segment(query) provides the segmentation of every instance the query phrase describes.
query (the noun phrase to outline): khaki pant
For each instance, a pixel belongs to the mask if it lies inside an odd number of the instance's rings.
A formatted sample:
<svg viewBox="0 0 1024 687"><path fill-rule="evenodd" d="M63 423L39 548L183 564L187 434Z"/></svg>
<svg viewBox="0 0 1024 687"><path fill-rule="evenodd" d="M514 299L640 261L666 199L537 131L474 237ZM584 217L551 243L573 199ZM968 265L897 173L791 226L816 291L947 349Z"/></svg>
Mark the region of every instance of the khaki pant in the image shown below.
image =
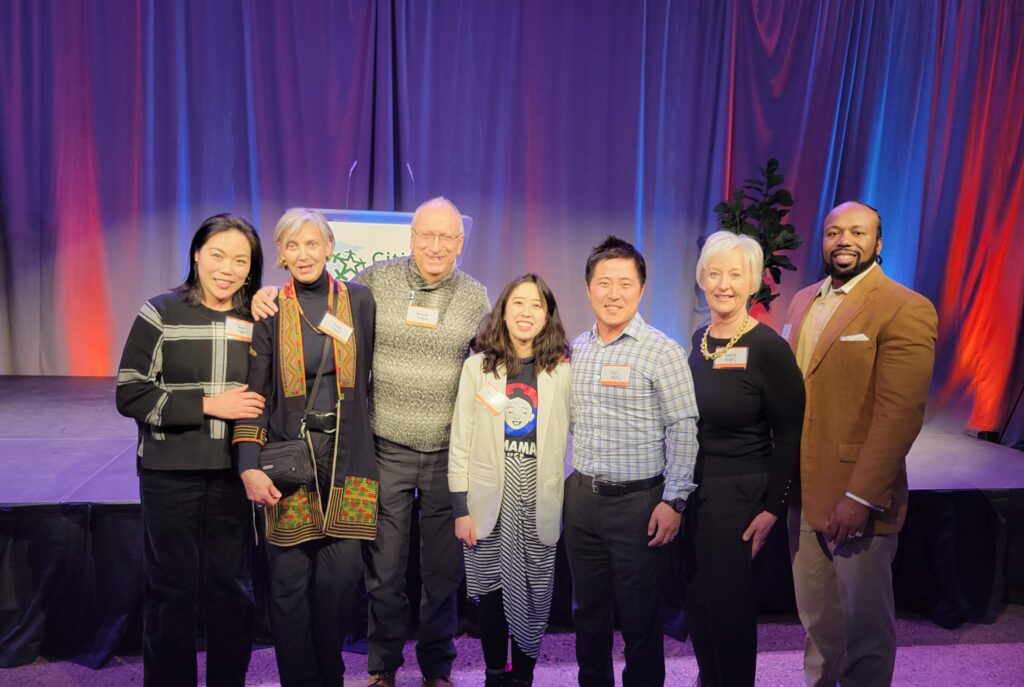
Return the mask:
<svg viewBox="0 0 1024 687"><path fill-rule="evenodd" d="M815 687L841 685L845 687L884 687L892 684L896 649L896 629L891 567L897 548L898 534L866 536L837 546L812 529L801 512L791 508L789 519L790 543L798 614L807 633L804 660L806 684Z"/></svg>

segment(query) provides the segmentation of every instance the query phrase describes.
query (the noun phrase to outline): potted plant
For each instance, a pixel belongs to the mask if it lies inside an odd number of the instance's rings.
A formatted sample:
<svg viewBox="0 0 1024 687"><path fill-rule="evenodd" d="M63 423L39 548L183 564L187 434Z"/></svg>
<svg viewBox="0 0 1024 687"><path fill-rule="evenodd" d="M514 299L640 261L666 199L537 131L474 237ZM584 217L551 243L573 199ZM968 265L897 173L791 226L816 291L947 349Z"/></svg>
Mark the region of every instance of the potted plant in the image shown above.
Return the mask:
<svg viewBox="0 0 1024 687"><path fill-rule="evenodd" d="M761 178L743 180L743 187L732 194L731 200L718 203L714 210L720 229L750 236L760 242L765 257L764 268L770 275L774 285L780 285L782 270L796 271L796 267L787 256L778 252L792 250L801 245L801 239L796 235L794 225L783 222L793 204L791 192L781 187L785 177L778 173L779 162L773 158L763 167L757 167ZM759 290L752 296L750 306L759 304L769 311L772 300L780 296L765 279Z"/></svg>

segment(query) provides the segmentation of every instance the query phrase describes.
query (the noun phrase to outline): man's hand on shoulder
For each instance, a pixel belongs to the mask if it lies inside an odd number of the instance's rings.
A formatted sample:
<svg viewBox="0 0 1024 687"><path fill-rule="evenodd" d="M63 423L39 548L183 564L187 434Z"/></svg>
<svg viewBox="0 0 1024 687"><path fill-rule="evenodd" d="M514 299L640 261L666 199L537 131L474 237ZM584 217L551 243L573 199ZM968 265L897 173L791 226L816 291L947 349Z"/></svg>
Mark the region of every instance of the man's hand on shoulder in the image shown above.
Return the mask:
<svg viewBox="0 0 1024 687"><path fill-rule="evenodd" d="M275 302L278 292L277 287L271 286L264 286L254 294L251 305L251 312L254 319L258 320L270 318L277 313L278 308Z"/></svg>

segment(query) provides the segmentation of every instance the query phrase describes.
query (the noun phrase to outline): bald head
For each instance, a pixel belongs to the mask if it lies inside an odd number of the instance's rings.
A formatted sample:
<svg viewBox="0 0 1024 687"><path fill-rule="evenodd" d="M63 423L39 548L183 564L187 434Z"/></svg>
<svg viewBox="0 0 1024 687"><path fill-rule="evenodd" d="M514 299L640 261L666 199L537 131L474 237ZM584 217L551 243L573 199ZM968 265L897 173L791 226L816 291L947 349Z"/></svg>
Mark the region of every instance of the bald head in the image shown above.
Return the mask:
<svg viewBox="0 0 1024 687"><path fill-rule="evenodd" d="M881 220L879 212L873 207L860 201L846 201L834 207L827 215L824 224L826 228L838 216L856 216L859 220L866 221L871 217L872 222L870 222L879 233L879 238L881 238Z"/></svg>
<svg viewBox="0 0 1024 687"><path fill-rule="evenodd" d="M827 273L832 277L833 287L840 287L852 278L865 271L875 262L882 248L881 231L881 219L878 211L866 204L856 201L848 201L838 205L830 211L825 220L822 248Z"/></svg>
<svg viewBox="0 0 1024 687"><path fill-rule="evenodd" d="M463 242L463 224L461 214L456 206L445 197L437 197L427 201L420 205L414 213L411 226L410 247L417 270L428 283L435 283L448 275L454 267L456 259L461 253Z"/></svg>

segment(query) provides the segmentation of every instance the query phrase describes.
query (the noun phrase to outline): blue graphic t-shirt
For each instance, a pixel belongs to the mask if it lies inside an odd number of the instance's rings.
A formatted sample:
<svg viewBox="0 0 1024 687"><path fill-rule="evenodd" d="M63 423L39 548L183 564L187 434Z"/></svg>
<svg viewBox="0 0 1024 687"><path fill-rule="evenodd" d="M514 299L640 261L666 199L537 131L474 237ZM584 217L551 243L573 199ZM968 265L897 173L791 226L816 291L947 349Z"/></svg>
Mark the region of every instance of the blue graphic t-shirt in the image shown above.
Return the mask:
<svg viewBox="0 0 1024 687"><path fill-rule="evenodd" d="M536 458L536 434L538 403L537 383L535 362L532 357L523 360L521 370L517 375L508 377L506 384L506 395L509 400L509 404L505 411L505 452L507 458L514 456Z"/></svg>

